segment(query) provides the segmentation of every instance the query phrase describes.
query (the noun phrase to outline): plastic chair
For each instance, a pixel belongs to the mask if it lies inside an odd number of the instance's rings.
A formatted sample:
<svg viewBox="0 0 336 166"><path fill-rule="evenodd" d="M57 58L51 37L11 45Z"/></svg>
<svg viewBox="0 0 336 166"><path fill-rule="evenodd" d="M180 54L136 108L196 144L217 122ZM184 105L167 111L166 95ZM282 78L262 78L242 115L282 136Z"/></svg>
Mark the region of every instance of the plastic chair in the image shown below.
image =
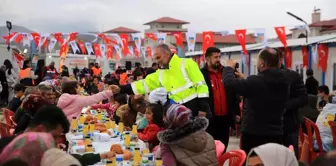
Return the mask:
<svg viewBox="0 0 336 166"><path fill-rule="evenodd" d="M305 117L305 119L304 117L306 127L308 134L309 151L308 162L310 163L319 155L324 153L323 149L322 142L319 130L316 124L312 121ZM315 139L317 143L318 147L318 149L314 148L313 139L313 133L314 135L315 133ZM313 132L312 129L314 130L314 133Z"/></svg>
<svg viewBox="0 0 336 166"><path fill-rule="evenodd" d="M336 147L336 123L334 121L330 121L328 122L332 132L333 138L333 145L335 149Z"/></svg>
<svg viewBox="0 0 336 166"><path fill-rule="evenodd" d="M14 120L15 113L12 111L6 108L2 108L3 110L4 115L5 119L5 120L7 124L8 125L12 128L15 128L16 124Z"/></svg>
<svg viewBox="0 0 336 166"><path fill-rule="evenodd" d="M0 122L0 135L1 139L3 137L11 136L12 134L10 132L11 127L5 123Z"/></svg>
<svg viewBox="0 0 336 166"><path fill-rule="evenodd" d="M218 160L219 166L223 166L226 161L229 160L229 166L242 166L244 164L246 157L246 153L242 150L234 150L227 152L221 156Z"/></svg>
<svg viewBox="0 0 336 166"><path fill-rule="evenodd" d="M215 140L216 151L216 155L218 159L223 153L225 149L225 145L220 141L219 140Z"/></svg>

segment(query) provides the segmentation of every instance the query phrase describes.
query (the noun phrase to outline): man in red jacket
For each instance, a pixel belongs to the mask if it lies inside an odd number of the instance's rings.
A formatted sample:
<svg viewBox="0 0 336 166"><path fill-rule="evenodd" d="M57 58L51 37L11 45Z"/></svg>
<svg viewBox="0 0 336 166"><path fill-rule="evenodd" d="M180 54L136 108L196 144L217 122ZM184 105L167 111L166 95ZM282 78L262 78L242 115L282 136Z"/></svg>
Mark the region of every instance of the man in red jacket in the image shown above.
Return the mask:
<svg viewBox="0 0 336 166"><path fill-rule="evenodd" d="M229 132L230 126L234 126L237 113L239 113L239 98L233 92L226 88L222 81L222 71L223 67L220 63L220 49L213 47L209 47L206 51L205 55L206 59L206 63L205 67L201 69L201 71L204 77L206 82L209 89L209 105L213 115L212 119L209 120L209 125L207 131L213 136L215 140L220 140L227 148L229 140Z"/></svg>

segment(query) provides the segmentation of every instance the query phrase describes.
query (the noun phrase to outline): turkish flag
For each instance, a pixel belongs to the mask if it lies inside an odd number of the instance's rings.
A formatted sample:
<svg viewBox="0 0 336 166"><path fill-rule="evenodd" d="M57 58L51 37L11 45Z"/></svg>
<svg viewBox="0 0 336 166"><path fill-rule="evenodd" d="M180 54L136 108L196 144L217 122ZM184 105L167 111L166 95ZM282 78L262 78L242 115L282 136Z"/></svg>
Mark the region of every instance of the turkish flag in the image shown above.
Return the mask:
<svg viewBox="0 0 336 166"><path fill-rule="evenodd" d="M123 51L124 56L128 56L126 55L129 54L128 41L128 34L120 34L120 37L122 41L123 45L122 51Z"/></svg>
<svg viewBox="0 0 336 166"><path fill-rule="evenodd" d="M301 48L302 52L302 57L303 63L303 67L308 67L308 47L306 46L304 46Z"/></svg>
<svg viewBox="0 0 336 166"><path fill-rule="evenodd" d="M176 42L176 44L181 48L183 48L183 37L181 32L176 32L174 33L173 34L175 38Z"/></svg>
<svg viewBox="0 0 336 166"><path fill-rule="evenodd" d="M112 59L113 57L113 46L111 45L107 45L107 54L106 52L107 59Z"/></svg>
<svg viewBox="0 0 336 166"><path fill-rule="evenodd" d="M155 41L157 41L158 40L156 35L153 33L145 33L145 35L146 37L151 39Z"/></svg>
<svg viewBox="0 0 336 166"><path fill-rule="evenodd" d="M106 37L104 40L106 44L111 44L116 45L119 43L117 41L110 39Z"/></svg>
<svg viewBox="0 0 336 166"><path fill-rule="evenodd" d="M279 39L285 48L286 47L287 47L286 35L285 28L284 26L280 27L275 27L275 30L277 35Z"/></svg>
<svg viewBox="0 0 336 166"><path fill-rule="evenodd" d="M96 57L100 57L98 56L102 57L101 48L100 50L100 45L96 43L94 44L93 45L93 46Z"/></svg>
<svg viewBox="0 0 336 166"><path fill-rule="evenodd" d="M76 35L77 37L78 32L74 32L70 33L69 37L69 41L67 42L70 42L76 40Z"/></svg>
<svg viewBox="0 0 336 166"><path fill-rule="evenodd" d="M36 45L37 47L39 45L40 37L41 37L39 33L34 32L32 33L31 34Z"/></svg>
<svg viewBox="0 0 336 166"><path fill-rule="evenodd" d="M87 53L84 43L80 41L77 42L82 54L87 54Z"/></svg>
<svg viewBox="0 0 336 166"><path fill-rule="evenodd" d="M203 32L202 35L203 39L202 46L203 54L205 53L207 48L214 46L214 37L213 32L209 31L207 32Z"/></svg>
<svg viewBox="0 0 336 166"><path fill-rule="evenodd" d="M59 44L63 45L64 40L63 37L62 33L54 33L54 38L56 39Z"/></svg>
<svg viewBox="0 0 336 166"><path fill-rule="evenodd" d="M20 35L19 33L15 39L15 42L18 44L20 44L23 39L23 36L20 32Z"/></svg>
<svg viewBox="0 0 336 166"><path fill-rule="evenodd" d="M286 68L289 68L289 70L292 66L292 50L289 48L285 48L285 56Z"/></svg>
<svg viewBox="0 0 336 166"><path fill-rule="evenodd" d="M18 32L13 32L11 33L7 36L3 36L4 41L5 39L6 44L9 44L11 38L15 36L14 35Z"/></svg>
<svg viewBox="0 0 336 166"><path fill-rule="evenodd" d="M248 54L248 53L246 49L246 29L242 29L238 30L235 30L235 33L238 40L242 48L244 55L245 56L249 55Z"/></svg>
<svg viewBox="0 0 336 166"><path fill-rule="evenodd" d="M147 45L146 50L148 57L152 57L152 48L148 46Z"/></svg>
<svg viewBox="0 0 336 166"><path fill-rule="evenodd" d="M46 41L43 43L44 48L47 48L49 44L48 40L44 40Z"/></svg>
<svg viewBox="0 0 336 166"><path fill-rule="evenodd" d="M318 67L320 67L323 72L326 72L327 68L328 56L328 45L326 44L319 44L318 47L318 57L319 55L318 62Z"/></svg>
<svg viewBox="0 0 336 166"><path fill-rule="evenodd" d="M62 44L60 50L60 57L65 58L68 52L68 43L64 43L66 44Z"/></svg>
<svg viewBox="0 0 336 166"><path fill-rule="evenodd" d="M134 46L133 49L136 57L139 58L140 51L138 50L136 46Z"/></svg>
<svg viewBox="0 0 336 166"><path fill-rule="evenodd" d="M17 63L20 67L21 68L22 67L22 63L24 60L25 59L24 56L23 56L19 54L14 51L13 50L13 55Z"/></svg>

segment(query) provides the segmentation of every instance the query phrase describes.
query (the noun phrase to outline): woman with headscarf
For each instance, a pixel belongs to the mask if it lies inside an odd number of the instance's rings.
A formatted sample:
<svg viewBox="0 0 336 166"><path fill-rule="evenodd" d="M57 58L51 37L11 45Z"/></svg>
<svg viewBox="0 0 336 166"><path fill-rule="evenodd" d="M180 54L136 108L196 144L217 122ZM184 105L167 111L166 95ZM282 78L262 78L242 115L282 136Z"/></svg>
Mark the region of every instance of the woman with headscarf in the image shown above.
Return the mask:
<svg viewBox="0 0 336 166"><path fill-rule="evenodd" d="M203 117L197 117L192 120L192 111L186 107L182 105L176 104L172 104L168 109L165 114L164 120L166 124L167 129L158 133L157 136L160 142L159 148L156 152L156 157L161 157L164 165L174 166L178 165L191 166L217 166L218 164L216 153L216 149L214 139L205 131L208 125L208 120Z"/></svg>
<svg viewBox="0 0 336 166"><path fill-rule="evenodd" d="M6 78L8 85L9 90L8 90L9 92L8 101L11 101L13 98L15 94L14 93L14 87L16 83L18 83L19 78L17 73L16 72L13 68L13 66L9 60L7 58L4 62L5 67L6 65L6 70L5 75L6 73Z"/></svg>
<svg viewBox="0 0 336 166"><path fill-rule="evenodd" d="M41 165L42 166L81 166L80 162L75 158L71 155L70 155L63 151L59 149L55 148L51 148L45 152L42 158Z"/></svg>
<svg viewBox="0 0 336 166"><path fill-rule="evenodd" d="M0 156L0 165L2 165L10 162L14 160L19 160L26 165L31 166L39 166L41 163L42 158L44 153L49 149L55 147L55 142L51 134L47 133L35 132L26 132L16 137L11 143L6 146Z"/></svg>
<svg viewBox="0 0 336 166"><path fill-rule="evenodd" d="M250 151L247 157L246 166L257 166L261 165L268 166L298 166L299 164L297 160L294 152L288 148L282 145L274 143L269 143L254 148Z"/></svg>
<svg viewBox="0 0 336 166"><path fill-rule="evenodd" d="M6 71L6 67L4 64L2 67L1 65L0 72L0 81L1 85L2 89L1 87L0 98L0 105L2 106L6 106L8 103L8 97L9 93L8 89L8 85L5 72Z"/></svg>
<svg viewBox="0 0 336 166"><path fill-rule="evenodd" d="M36 85L34 83L34 79L38 78L39 77L35 75L34 72L30 66L30 62L29 60L25 60L23 64L23 68L20 70L19 75L20 79L20 83L24 84L26 86L32 86Z"/></svg>
<svg viewBox="0 0 336 166"><path fill-rule="evenodd" d="M14 120L18 124L16 125L14 133L17 134L23 132L28 126L31 120L35 115L37 110L44 105L48 105L48 101L43 98L41 94L31 94L27 96L26 96L22 102L22 103L19 109L16 111Z"/></svg>

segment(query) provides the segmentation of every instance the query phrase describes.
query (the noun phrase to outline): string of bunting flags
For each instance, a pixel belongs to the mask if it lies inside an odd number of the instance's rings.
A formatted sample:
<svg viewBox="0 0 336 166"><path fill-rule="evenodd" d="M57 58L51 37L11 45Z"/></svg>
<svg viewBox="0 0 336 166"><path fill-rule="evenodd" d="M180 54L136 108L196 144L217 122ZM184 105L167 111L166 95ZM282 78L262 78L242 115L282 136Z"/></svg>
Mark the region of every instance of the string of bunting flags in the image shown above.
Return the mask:
<svg viewBox="0 0 336 166"><path fill-rule="evenodd" d="M43 46L51 52L57 43L60 45L60 55L61 59L65 60L70 45L74 53L79 52L83 54L95 55L97 57L101 57L106 56L107 60L113 58L114 51L117 60L127 55L140 57L141 53L145 57L153 57L153 48L150 46L145 46L142 42L142 37L141 33L129 34L81 33L76 32L68 33L39 33L35 32L29 33L17 32L13 32L6 36L3 37L6 43L14 41L19 44L21 43L29 47L32 40L39 50ZM192 52L195 51L196 37L196 33L192 32L173 32L165 33L159 32L161 33L145 33L144 37L151 40L155 41L159 44L166 43L166 39L167 35L174 36L177 46L183 50L183 42L187 41L188 52ZM292 62L292 52L290 48L287 48L287 43L285 26L278 27L274 27L277 36L284 47L286 66L291 66ZM248 52L246 48L246 35L247 29L237 29L235 32L236 37L242 48L242 54L243 60L246 65L248 64ZM326 70L326 60L328 56L328 46L324 44L321 44L312 48L312 52L318 52L319 56L318 64L322 70ZM204 53L208 47L214 46L214 31L206 31L202 33L202 52ZM262 43L265 47L268 46L266 33L264 28L258 28L254 29L257 42ZM307 66L308 62L308 47L302 47L303 66ZM91 42L84 42L77 39L77 35L91 35L95 37ZM306 26L294 26L298 29L310 29ZM219 32L224 36L231 34L227 31ZM134 46L129 46L129 41L134 41ZM316 62L317 53L313 55L314 62ZM200 56L200 61L204 61L204 56ZM104 43L97 43L100 38Z"/></svg>

